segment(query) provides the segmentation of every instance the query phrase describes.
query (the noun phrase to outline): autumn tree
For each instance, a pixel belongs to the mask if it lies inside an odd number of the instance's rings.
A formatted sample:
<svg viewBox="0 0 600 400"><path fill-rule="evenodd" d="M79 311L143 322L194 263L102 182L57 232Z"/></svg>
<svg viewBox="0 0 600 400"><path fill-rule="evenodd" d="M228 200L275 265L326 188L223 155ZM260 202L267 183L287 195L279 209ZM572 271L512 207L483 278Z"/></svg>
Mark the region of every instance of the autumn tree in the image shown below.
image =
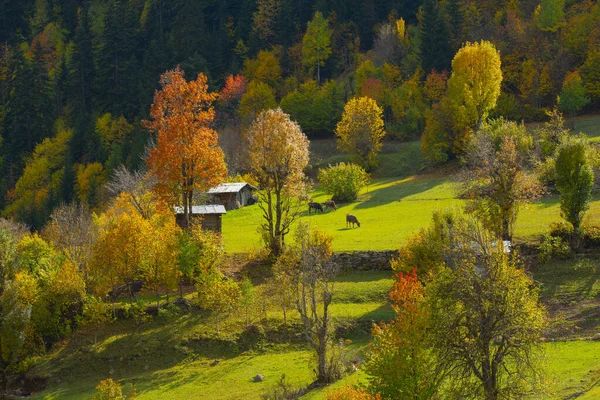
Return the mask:
<svg viewBox="0 0 600 400"><path fill-rule="evenodd" d="M318 230L311 230L307 224L301 224L296 233L296 241L299 253L299 259L295 273L295 280L297 289L296 298L296 307L303 325L304 335L317 356L317 381L322 384L330 383L340 378L343 371L339 370L331 356L331 350L333 339L333 324L329 308L332 302L334 291L334 283L338 270L335 264L331 262L333 238Z"/></svg>
<svg viewBox="0 0 600 400"><path fill-rule="evenodd" d="M528 170L532 163L531 156L533 148L533 142L524 125L519 125L514 122L501 120L492 121L485 125L475 138L466 155L466 164L463 170L460 190L461 197L469 199L466 209L480 218L488 229L496 233L497 237L506 240L512 240L512 228L516 219L520 205L537 199L542 193L542 189L537 180Z"/></svg>
<svg viewBox="0 0 600 400"><path fill-rule="evenodd" d="M253 121L259 113L266 110L273 109L277 106L274 90L265 83L258 81L252 81L248 86L247 90L241 98L238 110L238 114L244 123L248 121Z"/></svg>
<svg viewBox="0 0 600 400"><path fill-rule="evenodd" d="M589 207L594 179L594 173L590 164L590 147L586 138L570 139L562 144L558 149L555 163L556 183L556 187L561 195L560 200L560 204L562 215L573 227L573 232L572 243L574 247L578 248L582 235L582 231L581 226L584 214Z"/></svg>
<svg viewBox="0 0 600 400"><path fill-rule="evenodd" d="M212 311L215 317L215 323L216 333L219 334L219 322L222 317L235 309L238 305L241 294L239 285L231 279L226 277L217 270L209 270L199 275L196 281L196 287L200 306L204 309Z"/></svg>
<svg viewBox="0 0 600 400"><path fill-rule="evenodd" d="M262 211L263 220L261 230L266 245L273 255L278 256L283 251L285 244L285 237L289 233L291 225L297 216L298 210L296 197L304 191L304 175L303 171L309 162L308 140L297 123L293 122L281 109L265 111L259 114L256 120L248 131L248 135L251 169L259 184L260 190L258 194L260 200L259 205Z"/></svg>
<svg viewBox="0 0 600 400"><path fill-rule="evenodd" d="M341 121L338 122L335 132L338 140L338 147L343 151L347 153L353 154L364 168L369 171L376 167L377 163L377 155L381 149L382 145L382 139L385 135L384 124L382 117L382 110L373 99L366 97L352 98L345 106Z"/></svg>
<svg viewBox="0 0 600 400"><path fill-rule="evenodd" d="M167 72L161 76L161 90L156 92L150 114L150 119L143 122L143 126L157 135L156 146L151 152L148 161L148 168L158 177L158 182L155 186L157 193L168 204L182 204L186 225L189 226L193 195L195 190L206 191L221 181L226 174L223 151L218 147L217 133L211 127L215 114L213 102L218 95L208 92L207 77L200 73L196 80L186 81L182 70L178 68Z"/></svg>
<svg viewBox="0 0 600 400"><path fill-rule="evenodd" d="M316 65L317 73L317 82L319 86L321 81L320 68L324 66L331 52L331 37L332 33L327 20L323 17L322 13L317 11L312 20L308 22L307 29L302 41L302 49L303 63L308 66L312 67Z"/></svg>
<svg viewBox="0 0 600 400"><path fill-rule="evenodd" d="M452 263L445 266L431 279L427 281L424 294L429 312L431 343L436 359L449 371L446 392L452 398L468 393L490 400L505 398L522 398L540 383L539 357L541 352L540 340L547 323L545 310L538 300L538 292L517 258L507 254L502 246L477 224L466 221L456 221L453 233L454 246L448 255Z"/></svg>
<svg viewBox="0 0 600 400"><path fill-rule="evenodd" d="M500 56L494 45L486 41L475 43L466 43L457 53L452 62L452 74L448 81L448 87L447 96L453 112L452 125L455 131L461 131L461 137L456 137L455 153L464 150L466 144L470 138L470 135L481 127L487 114L496 104L500 91L502 76Z"/></svg>
<svg viewBox="0 0 600 400"><path fill-rule="evenodd" d="M83 276L87 287L88 277L88 269L92 253L92 249L97 237L97 233L96 228L93 223L92 213L87 207L81 204L74 203L66 205L65 204L58 207L53 211L50 217L50 221L44 229L43 236L64 252L68 259L77 265Z"/></svg>
<svg viewBox="0 0 600 400"><path fill-rule="evenodd" d="M575 71L570 73L565 77L562 88L557 100L559 111L566 113L572 117L590 102L589 98L586 95L584 86L580 75L578 71Z"/></svg>
<svg viewBox="0 0 600 400"><path fill-rule="evenodd" d="M600 52L597 48L595 49L591 48L588 53L586 60L582 66L581 72L586 94L592 102L597 103L600 98Z"/></svg>
<svg viewBox="0 0 600 400"><path fill-rule="evenodd" d="M369 377L369 393L380 394L383 399L431 399L435 397L445 376L445 372L441 365L437 363L429 345L429 313L425 304L424 293L425 289L417 276L416 269L410 272L398 274L389 295L396 316L392 322L375 325L372 331L373 339L367 354L367 360L364 368Z"/></svg>

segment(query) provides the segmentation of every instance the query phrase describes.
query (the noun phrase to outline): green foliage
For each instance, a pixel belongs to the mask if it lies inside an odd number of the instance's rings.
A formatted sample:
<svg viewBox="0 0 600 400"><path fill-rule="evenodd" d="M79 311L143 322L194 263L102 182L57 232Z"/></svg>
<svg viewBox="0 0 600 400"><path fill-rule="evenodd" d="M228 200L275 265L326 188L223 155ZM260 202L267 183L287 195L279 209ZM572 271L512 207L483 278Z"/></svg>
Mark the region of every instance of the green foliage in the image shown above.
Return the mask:
<svg viewBox="0 0 600 400"><path fill-rule="evenodd" d="M313 19L308 23L306 32L302 41L302 49L303 63L308 66L312 67L316 65L317 69L317 83L320 84L320 68L324 66L331 53L331 38L332 32L328 25L328 21L323 17L322 13L317 11L314 15Z"/></svg>
<svg viewBox="0 0 600 400"><path fill-rule="evenodd" d="M13 202L6 209L5 213L38 228L46 221L50 214L52 207L58 203L60 189L69 142L72 136L72 130L61 130L54 138L48 139L37 145L33 154L28 161L23 174L16 183Z"/></svg>
<svg viewBox="0 0 600 400"><path fill-rule="evenodd" d="M287 94L281 101L281 107L293 119L298 122L305 132L319 132L324 131L333 132L337 123L340 119L343 111L344 103L344 92L342 86L334 81L329 81L320 87L315 81L309 80L301 85L298 89Z"/></svg>
<svg viewBox="0 0 600 400"><path fill-rule="evenodd" d="M120 383L113 381L112 378L108 378L108 379L101 381L96 388L96 394L93 396L93 400L124 400L127 398L123 395L122 390Z"/></svg>
<svg viewBox="0 0 600 400"><path fill-rule="evenodd" d="M592 49L590 49L586 60L581 69L581 72L584 84L586 94L593 102L597 102L600 98L600 51Z"/></svg>
<svg viewBox="0 0 600 400"><path fill-rule="evenodd" d="M556 236L551 234L546 234L542 236L542 240L538 248L539 253L538 255L539 261L543 264L549 262L552 258L567 259L571 254L571 249L568 242L564 238L560 236Z"/></svg>
<svg viewBox="0 0 600 400"><path fill-rule="evenodd" d="M563 217L573 226L574 234L575 246L578 245L577 241L581 236L581 223L585 212L589 207L594 178L594 173L589 162L589 154L590 150L588 140L580 137L579 139L572 139L562 144L558 149L555 165L556 173L556 186L561 195L560 204Z"/></svg>
<svg viewBox="0 0 600 400"><path fill-rule="evenodd" d="M573 116L589 103L589 99L586 95L583 83L579 72L576 71L566 75L561 92L557 100L559 110Z"/></svg>
<svg viewBox="0 0 600 400"><path fill-rule="evenodd" d="M233 311L239 304L241 294L240 287L236 282L231 279L227 278L218 271L210 271L199 275L196 281L196 288L198 295L198 301L201 308L212 311L216 319L216 332L219 333L219 319L223 314L227 314Z"/></svg>
<svg viewBox="0 0 600 400"><path fill-rule="evenodd" d="M83 306L83 310L81 320L81 326L88 326L93 329L94 335L94 345L97 345L97 336L100 328L104 325L108 324L112 319L111 311L107 304L100 299L93 296L88 296Z"/></svg>
<svg viewBox="0 0 600 400"><path fill-rule="evenodd" d="M258 81L251 81L246 91L240 101L240 105L238 112L242 120L251 121L262 111L275 108L277 104L275 98L274 90L268 84Z"/></svg>
<svg viewBox="0 0 600 400"><path fill-rule="evenodd" d="M318 179L323 188L326 193L332 196L332 200L340 203L355 201L360 191L368 184L369 176L360 166L350 163L339 163L339 164L319 170Z"/></svg>
<svg viewBox="0 0 600 400"><path fill-rule="evenodd" d="M543 30L554 32L560 27L560 24L565 14L564 10L565 2L564 0L542 0L541 3L536 10L536 15L538 26Z"/></svg>

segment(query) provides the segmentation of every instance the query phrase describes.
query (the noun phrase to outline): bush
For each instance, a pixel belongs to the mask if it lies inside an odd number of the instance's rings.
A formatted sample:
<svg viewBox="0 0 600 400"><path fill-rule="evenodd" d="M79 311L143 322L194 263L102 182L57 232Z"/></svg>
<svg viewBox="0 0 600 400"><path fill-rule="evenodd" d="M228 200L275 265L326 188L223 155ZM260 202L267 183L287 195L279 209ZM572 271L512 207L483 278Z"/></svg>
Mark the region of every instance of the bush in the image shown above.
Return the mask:
<svg viewBox="0 0 600 400"><path fill-rule="evenodd" d="M546 263L554 257L562 259L565 259L569 257L571 253L571 249L568 243L564 238L550 234L545 234L543 237L542 242L538 248L539 252L539 261L542 263Z"/></svg>
<svg viewBox="0 0 600 400"><path fill-rule="evenodd" d="M122 390L121 385L110 378L100 382L96 389L96 394L94 395L93 400L125 400Z"/></svg>
<svg viewBox="0 0 600 400"><path fill-rule="evenodd" d="M564 222L555 222L550 224L549 229L549 235L556 238L560 238L566 240L570 239L573 234L573 228L571 224Z"/></svg>
<svg viewBox="0 0 600 400"><path fill-rule="evenodd" d="M243 351L245 351L259 347L264 343L266 339L266 335L263 327L259 325L252 324L242 332L237 341L239 348Z"/></svg>
<svg viewBox="0 0 600 400"><path fill-rule="evenodd" d="M337 202L350 202L356 200L358 193L368 184L369 176L364 169L357 165L350 163L339 163L339 164L319 170L318 179L326 193L331 195L333 200Z"/></svg>
<svg viewBox="0 0 600 400"><path fill-rule="evenodd" d="M593 226L585 226L583 227L584 235L584 240L587 246L596 246L600 245L600 226L596 225L591 225Z"/></svg>

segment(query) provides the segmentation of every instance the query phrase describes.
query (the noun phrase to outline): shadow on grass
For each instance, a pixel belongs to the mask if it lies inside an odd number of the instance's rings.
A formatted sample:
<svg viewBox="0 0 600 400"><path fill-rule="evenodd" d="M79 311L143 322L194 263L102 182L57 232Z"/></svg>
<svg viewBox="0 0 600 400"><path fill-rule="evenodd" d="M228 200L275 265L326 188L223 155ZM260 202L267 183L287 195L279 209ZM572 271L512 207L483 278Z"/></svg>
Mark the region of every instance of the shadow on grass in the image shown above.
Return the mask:
<svg viewBox="0 0 600 400"><path fill-rule="evenodd" d="M430 190L444 182L442 179L418 179L402 181L393 184L394 180L389 180L381 182L378 182L378 185L387 185L385 187L369 190L368 195L369 196L368 200L361 202L354 209L366 209L376 207L394 202L400 201L414 195ZM423 201L428 200L434 200L432 199L423 199Z"/></svg>

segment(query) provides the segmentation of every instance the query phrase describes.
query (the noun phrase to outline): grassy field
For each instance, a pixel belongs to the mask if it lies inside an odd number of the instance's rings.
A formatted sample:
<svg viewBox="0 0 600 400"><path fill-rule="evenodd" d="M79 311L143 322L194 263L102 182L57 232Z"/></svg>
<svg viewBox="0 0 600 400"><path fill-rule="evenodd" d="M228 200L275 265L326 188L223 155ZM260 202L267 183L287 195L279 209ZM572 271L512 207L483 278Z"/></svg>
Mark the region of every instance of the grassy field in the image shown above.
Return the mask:
<svg viewBox="0 0 600 400"><path fill-rule="evenodd" d="M48 389L33 399L83 399L91 397L98 382L109 377L121 382L126 392L135 388L138 399L258 399L277 384L283 374L294 387L306 387L313 379L313 356L299 333L297 314L290 312L288 327L282 329L283 313L275 304L266 304L266 316L262 320L269 340L248 351L242 351L236 341L244 328L245 316L239 312L221 322L221 334L216 336L213 317L197 310L183 315L157 316L138 329L129 320L113 323L100 333L98 346L93 346L93 333L81 330L38 361L32 372L48 378ZM463 206L463 200L457 200L452 173L428 170L420 152L420 143L392 143L384 144L380 167L373 175L373 181L356 202L342 205L339 210L313 215L304 210L299 218L325 230L334 237L334 251L397 249L421 228L429 225L433 211ZM569 338L570 341L551 341L541 344L546 351L547 395L538 398L558 399L573 398L588 400L600 398L600 341L581 340L596 335L600 324L600 252L593 252L541 265L534 263L531 272L554 323L548 334L548 338ZM387 302L387 294L393 282L391 271L364 271L344 274L337 279L331 311L338 324L344 328L344 338L350 339L349 351L357 355L368 346L370 322L392 319L393 313ZM256 205L227 213L223 220L223 236L226 250L231 253L244 252L260 246L256 232L261 220L260 211ZM533 204L522 208L515 229L516 241L532 241L546 231L551 222L561 220L557 196L548 196ZM333 140L318 140L311 143L311 177L320 167L349 159L338 153ZM367 375L360 370L329 387L312 391L301 397L306 400L322 400L333 389L366 381ZM580 117L572 121L577 129L600 141L599 117ZM600 197L595 197L587 216L588 223L600 222ZM345 227L345 213L353 213L361 222L361 228L349 229ZM320 203L329 197L317 189L312 196ZM254 383L251 378L258 373L265 375L265 382ZM263 286L258 286L259 298L269 299ZM259 312L254 310L252 321L259 321Z"/></svg>
<svg viewBox="0 0 600 400"><path fill-rule="evenodd" d="M238 353L233 339L243 328L243 315L234 315L223 324L220 338L215 335L212 319L203 314L193 313L168 319L157 317L137 332L130 321L120 321L110 326L101 334L98 346L94 347L91 333L79 332L36 367L36 373L50 377L48 390L32 398L37 399L79 399L91 397L98 382L109 377L120 381L127 392L134 387L140 400L196 398L205 399L259 399L262 394L274 387L284 373L289 383L298 387L304 387L312 381L312 352L298 339L282 343L267 343L259 349ZM594 399L599 393L594 383L600 379L600 342L596 341L549 342L543 345L546 351L549 398L560 399L577 392L589 391L582 399ZM339 323L360 322L364 325L371 321L388 320L394 315L386 304L386 295L392 284L392 274L388 271L364 271L344 274L337 280L332 310ZM572 300L582 298L582 292L589 284L582 274L572 278L571 272L583 263L593 264L597 258L593 257L555 263L539 268L534 277L542 285L545 302L560 291ZM327 388L310 392L303 399L324 399L328 391L341 386L367 380L366 375L360 371ZM353 352L358 352L365 348L370 338L366 329L356 328L346 336L353 341L348 348ZM279 310L270 305L266 326L280 325L282 316ZM265 375L266 379L263 383L253 383L251 378L258 373ZM594 286L593 292L586 294L597 299L599 289ZM213 365L215 359L220 359L219 364Z"/></svg>
<svg viewBox="0 0 600 400"><path fill-rule="evenodd" d="M423 227L429 226L433 211L463 206L463 201L456 198L456 193L453 179L428 175L418 175L399 179L381 179L373 181L356 202L341 205L337 211L329 210L322 214L309 214L307 210L302 211L299 220L308 222L313 226L321 228L334 237L334 251L382 250L397 249ZM255 205L228 212L223 218L223 238L226 251L233 253L244 252L261 245L259 237L256 233L262 217L259 207ZM515 228L515 239L523 241L536 239L547 231L549 223L561 221L558 196L548 196L535 203L521 208ZM600 220L600 196L596 195L586 218L590 224ZM346 228L345 213L355 214L361 223L361 228ZM318 189L312 195L315 201L323 202L329 197Z"/></svg>

